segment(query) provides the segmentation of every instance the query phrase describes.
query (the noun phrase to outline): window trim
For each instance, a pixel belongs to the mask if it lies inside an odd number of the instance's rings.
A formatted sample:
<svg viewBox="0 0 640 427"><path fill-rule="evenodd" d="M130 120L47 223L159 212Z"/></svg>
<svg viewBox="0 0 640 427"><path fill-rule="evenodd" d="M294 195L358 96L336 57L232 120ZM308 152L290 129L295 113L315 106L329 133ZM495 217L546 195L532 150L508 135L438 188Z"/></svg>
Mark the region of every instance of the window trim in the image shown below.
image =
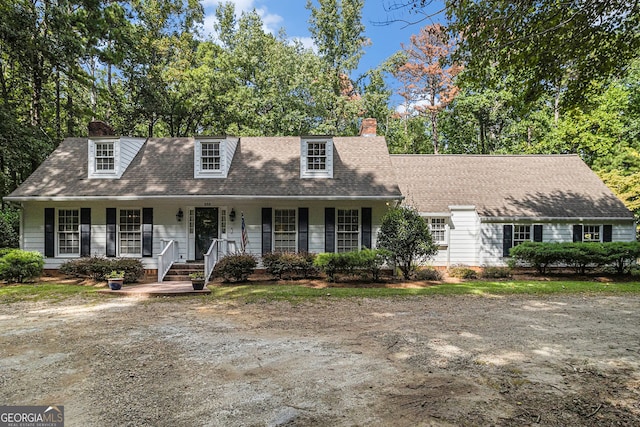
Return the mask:
<svg viewBox="0 0 640 427"><path fill-rule="evenodd" d="M220 137L202 137L195 139L194 152L194 178L226 178L228 173L227 156L227 151L231 149L226 138ZM218 143L219 168L215 169L203 169L203 158L206 156L202 156L203 144L210 144L213 143Z"/></svg>
<svg viewBox="0 0 640 427"><path fill-rule="evenodd" d="M120 164L120 139L111 137L98 137L89 139L88 158L89 178L118 178L121 165ZM113 159L113 169L98 169L97 166L98 158L110 158L107 156L102 156L98 157L97 152L98 146L102 144L108 144L112 145Z"/></svg>
<svg viewBox="0 0 640 427"><path fill-rule="evenodd" d="M515 224L514 222L512 232L512 248L523 243L528 242L534 242L534 224ZM520 239L516 240L516 234L518 233L516 229L518 227L529 227L527 232L529 237L528 239Z"/></svg>
<svg viewBox="0 0 640 427"><path fill-rule="evenodd" d="M582 224L581 242L586 243L594 243L603 242L603 225L601 224ZM587 227L597 227L597 230L598 240L591 239L587 240L585 240L585 236L587 233L586 231ZM589 233L592 234L594 233Z"/></svg>
<svg viewBox="0 0 640 427"><path fill-rule="evenodd" d="M281 208L273 208L272 219L272 250L275 252L283 252L298 253L298 234L299 230L298 223L298 209L293 207L283 207ZM276 230L276 225L277 211L293 211L294 241L294 251L283 251L276 248L276 243L277 241L276 236L278 233ZM280 234L287 234L292 232L280 232Z"/></svg>
<svg viewBox="0 0 640 427"><path fill-rule="evenodd" d="M118 256L122 258L142 258L143 250L143 209L139 207L123 207L117 209L117 230L116 234L117 252ZM136 209L139 213L139 231L135 232L139 235L139 239L140 253L122 253L122 240L121 233L122 235L121 224L121 212L124 211L136 211ZM132 233L134 232L128 231L126 233Z"/></svg>
<svg viewBox="0 0 640 427"><path fill-rule="evenodd" d="M55 213L55 252L57 255L57 257L64 258L78 258L81 256L82 248L81 223L81 212L80 208L72 207L68 207L64 208L56 208ZM74 232L65 232L68 233L73 233L77 234L78 238L78 253L61 253L60 248L60 238L59 240L60 232L60 211L76 211L78 220L77 226L77 230Z"/></svg>
<svg viewBox="0 0 640 427"><path fill-rule="evenodd" d="M362 221L362 215L361 208L344 207L342 208L336 208L335 213L335 253L343 253L353 251L357 251L361 250ZM349 251L341 251L339 243L341 241L338 237L340 233L346 234L349 233L353 233L355 232L340 232L339 227L340 211L346 211L348 210L357 212L358 218L357 230L355 233L357 235L356 238L357 246Z"/></svg>
<svg viewBox="0 0 640 427"><path fill-rule="evenodd" d="M435 231L442 231L443 235L443 240L433 240L433 242L439 246L447 246L448 244L449 223L448 220L449 218L445 216L429 216L425 218L427 220L427 224L433 238L434 235L433 220L442 220L442 225L444 227L440 230Z"/></svg>
<svg viewBox="0 0 640 427"><path fill-rule="evenodd" d="M333 178L333 157L334 145L332 137L303 137L300 141L300 178ZM325 143L324 164L324 169L310 169L309 160L309 154L310 144L317 144L320 143Z"/></svg>

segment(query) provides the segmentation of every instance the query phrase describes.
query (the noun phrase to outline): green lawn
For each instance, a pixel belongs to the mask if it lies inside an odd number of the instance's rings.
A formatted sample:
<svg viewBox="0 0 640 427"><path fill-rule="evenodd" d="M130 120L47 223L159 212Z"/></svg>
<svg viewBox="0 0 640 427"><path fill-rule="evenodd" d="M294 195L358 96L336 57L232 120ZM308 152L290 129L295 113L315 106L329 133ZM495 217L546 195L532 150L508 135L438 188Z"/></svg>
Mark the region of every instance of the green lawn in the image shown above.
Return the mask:
<svg viewBox="0 0 640 427"><path fill-rule="evenodd" d="M298 302L320 298L365 298L398 297L429 295L488 295L528 294L533 295L582 293L597 294L640 293L640 282L613 282L607 283L592 281L562 281L558 280L542 281L512 280L514 281L470 281L462 283L445 283L422 288L395 288L358 286L344 287L311 288L292 282L284 284L261 283L239 284L227 284L219 286L209 286L212 292L210 296L204 297L219 300L240 300L251 302L280 300ZM75 296L98 297L95 287L69 284L40 283L36 284L9 285L0 287L0 303L9 303L18 301L49 300L60 300Z"/></svg>
<svg viewBox="0 0 640 427"><path fill-rule="evenodd" d="M250 302L265 300L278 300L299 301L316 298L348 298L353 297L370 298L404 296L435 295L490 295L529 294L533 295L571 293L609 293L640 293L640 282L621 282L607 283L584 281L470 281L456 284L446 283L423 288L348 287L311 288L292 284L279 285L265 284L237 285L228 285L209 287L212 292L211 297L230 300L241 299Z"/></svg>

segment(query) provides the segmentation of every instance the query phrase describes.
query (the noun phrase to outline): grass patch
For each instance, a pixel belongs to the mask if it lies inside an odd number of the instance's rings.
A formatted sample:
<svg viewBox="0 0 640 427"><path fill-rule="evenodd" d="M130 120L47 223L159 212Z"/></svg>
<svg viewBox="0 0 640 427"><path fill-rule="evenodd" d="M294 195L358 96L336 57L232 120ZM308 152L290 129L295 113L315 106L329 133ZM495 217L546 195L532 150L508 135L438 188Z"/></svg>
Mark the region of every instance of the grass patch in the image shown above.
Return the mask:
<svg viewBox="0 0 640 427"><path fill-rule="evenodd" d="M0 303L11 303L23 301L36 301L40 300L57 301L69 298L75 296L81 296L96 295L96 288L89 286L85 286L70 284L49 283L23 284L0 286Z"/></svg>
<svg viewBox="0 0 640 427"><path fill-rule="evenodd" d="M610 283L579 281L470 281L456 284L446 283L420 288L362 287L341 287L313 288L297 285L283 285L261 284L210 286L211 297L216 299L237 300L243 300L247 302L272 301L282 300L296 302L318 298L369 298L418 296L423 295L477 295L482 296L520 294L540 295L545 294L604 293L610 294L621 293L640 293L640 282L614 282Z"/></svg>

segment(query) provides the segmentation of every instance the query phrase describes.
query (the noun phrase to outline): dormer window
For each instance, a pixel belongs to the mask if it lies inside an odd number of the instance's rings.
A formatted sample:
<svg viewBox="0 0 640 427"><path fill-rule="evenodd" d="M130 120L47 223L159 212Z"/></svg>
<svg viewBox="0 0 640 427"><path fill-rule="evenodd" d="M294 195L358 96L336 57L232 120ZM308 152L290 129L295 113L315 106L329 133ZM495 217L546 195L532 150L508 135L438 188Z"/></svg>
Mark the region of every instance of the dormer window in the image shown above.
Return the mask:
<svg viewBox="0 0 640 427"><path fill-rule="evenodd" d="M95 169L97 172L102 171L114 171L115 167L114 142L98 142L94 144L95 150Z"/></svg>
<svg viewBox="0 0 640 427"><path fill-rule="evenodd" d="M194 178L226 178L238 143L238 139L231 137L199 137L195 140L194 153Z"/></svg>
<svg viewBox="0 0 640 427"><path fill-rule="evenodd" d="M301 140L301 178L333 178L333 139L326 137L306 137Z"/></svg>
<svg viewBox="0 0 640 427"><path fill-rule="evenodd" d="M216 171L220 170L221 165L220 150L220 142L201 142L201 163L203 171Z"/></svg>
<svg viewBox="0 0 640 427"><path fill-rule="evenodd" d="M307 166L309 170L326 170L326 141L321 141L319 142L308 142L307 147Z"/></svg>

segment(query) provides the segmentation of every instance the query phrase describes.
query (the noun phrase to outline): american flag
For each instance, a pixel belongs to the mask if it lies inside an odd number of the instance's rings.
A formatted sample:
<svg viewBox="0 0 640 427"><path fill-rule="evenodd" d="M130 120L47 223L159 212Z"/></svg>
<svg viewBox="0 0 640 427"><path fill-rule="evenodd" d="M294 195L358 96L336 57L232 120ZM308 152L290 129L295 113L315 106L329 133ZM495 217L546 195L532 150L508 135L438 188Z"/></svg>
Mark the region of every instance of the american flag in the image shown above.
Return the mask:
<svg viewBox="0 0 640 427"><path fill-rule="evenodd" d="M245 214L241 213L241 248L243 253L244 253L249 243L248 234L246 228L245 222L244 215Z"/></svg>

